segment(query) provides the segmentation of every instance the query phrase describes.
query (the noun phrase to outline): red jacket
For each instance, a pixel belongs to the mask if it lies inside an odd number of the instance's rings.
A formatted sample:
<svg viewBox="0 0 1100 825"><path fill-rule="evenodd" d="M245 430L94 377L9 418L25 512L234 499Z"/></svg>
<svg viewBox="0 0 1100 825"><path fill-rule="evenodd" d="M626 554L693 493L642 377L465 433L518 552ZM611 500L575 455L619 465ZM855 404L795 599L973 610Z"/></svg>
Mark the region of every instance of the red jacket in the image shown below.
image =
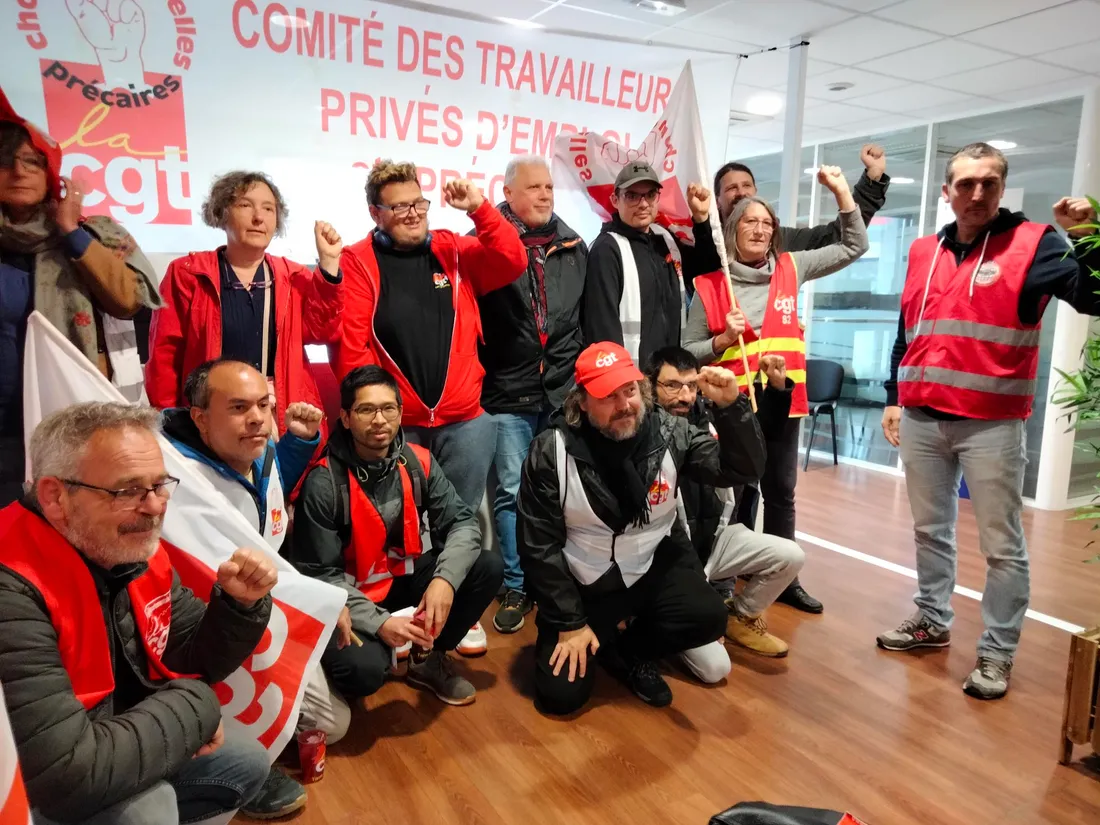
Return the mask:
<svg viewBox="0 0 1100 825"><path fill-rule="evenodd" d="M343 250L340 267L346 280L346 303L343 316L343 335L335 361L337 378L342 379L354 368L364 365L380 365L396 376L401 393L404 409L402 422L404 426L440 426L472 419L482 412L480 400L484 371L478 359L478 341L482 339L478 297L511 283L527 269L528 255L516 229L486 200L471 216L475 226L476 236L459 235L446 230L433 230L431 234L431 252L440 263L451 282L455 313L448 372L442 396L434 409L428 409L390 357L376 340L373 323L380 279L371 233L365 239Z"/></svg>
<svg viewBox="0 0 1100 825"><path fill-rule="evenodd" d="M184 405L183 384L188 374L203 362L222 355L221 274L216 250L189 254L172 261L159 287L166 306L153 313L150 329L150 355L145 374L145 387L151 403L161 409ZM304 344L329 344L339 340L344 283L334 284L303 266L283 257L265 256L275 283L276 325L275 391L277 404L276 421L282 434L287 404L302 401L322 409L321 399L304 350Z"/></svg>

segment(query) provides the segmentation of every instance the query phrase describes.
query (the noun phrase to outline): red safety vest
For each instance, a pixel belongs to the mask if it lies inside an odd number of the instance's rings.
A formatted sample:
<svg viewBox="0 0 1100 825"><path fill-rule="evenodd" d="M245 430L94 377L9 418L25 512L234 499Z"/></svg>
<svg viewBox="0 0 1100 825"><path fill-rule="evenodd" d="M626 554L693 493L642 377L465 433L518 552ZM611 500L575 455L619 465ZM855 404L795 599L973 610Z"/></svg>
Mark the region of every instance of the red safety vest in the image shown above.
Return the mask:
<svg viewBox="0 0 1100 825"><path fill-rule="evenodd" d="M743 336L750 374L746 376L741 347L736 344L719 355L712 363L736 373L740 390L748 393L748 385L759 370L759 357L763 354L781 355L785 357L788 378L794 383L790 417L805 417L809 411L806 389L806 363L804 334L799 323L797 296L798 292L797 266L789 252L779 256L771 278L767 305L759 334L747 323ZM726 330L725 318L731 308L728 284L724 273L718 271L695 277L694 281L697 297L703 301L708 328L712 335L720 334Z"/></svg>
<svg viewBox="0 0 1100 825"><path fill-rule="evenodd" d="M905 407L930 407L945 413L986 420L1025 419L1030 415L1037 383L1041 325L1023 325L1018 316L1019 297L1042 236L1050 229L1048 225L1026 222L1008 231L986 236L980 244L976 243L960 265L952 252L943 250L937 236L922 237L912 244L901 304L908 346L898 370L899 405Z"/></svg>
<svg viewBox="0 0 1100 825"><path fill-rule="evenodd" d="M94 579L80 553L42 518L16 502L0 510L0 564L24 578L41 594L57 636L60 656L77 698L89 711L113 692L115 686L111 656L111 643ZM127 585L134 621L146 653L151 682L182 678L163 665L161 658L167 646L170 630L173 572L168 555L162 545L149 560L147 570Z"/></svg>
<svg viewBox="0 0 1100 825"><path fill-rule="evenodd" d="M423 553L420 529L420 513L417 506L418 495L414 495L412 479L403 457L398 459L403 499L403 547L386 546L387 532L383 519L358 482L353 471L348 469L348 482L351 528L351 540L344 549L345 569L356 587L372 602L378 603L386 599L395 577L412 574L415 559ZM431 454L419 445L406 444L420 462L425 480L430 475ZM319 466L329 467L327 454L316 462Z"/></svg>

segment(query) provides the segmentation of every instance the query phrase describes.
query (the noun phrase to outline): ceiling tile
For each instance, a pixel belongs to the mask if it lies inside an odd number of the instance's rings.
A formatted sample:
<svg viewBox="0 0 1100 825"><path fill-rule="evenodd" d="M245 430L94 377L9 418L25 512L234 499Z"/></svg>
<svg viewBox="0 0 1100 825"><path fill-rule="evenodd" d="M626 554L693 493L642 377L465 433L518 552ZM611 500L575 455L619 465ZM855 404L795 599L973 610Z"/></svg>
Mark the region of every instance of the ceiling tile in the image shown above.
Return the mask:
<svg viewBox="0 0 1100 825"><path fill-rule="evenodd" d="M993 2L980 2L976 0L907 0L898 4L879 10L876 16L953 36L958 34L987 26L1057 5L1066 0L997 0Z"/></svg>
<svg viewBox="0 0 1100 825"><path fill-rule="evenodd" d="M869 108L882 112L894 112L904 114L920 109L968 101L977 105L982 101L978 98L955 91L930 86L926 84L912 84L903 87L854 98L848 101L853 105Z"/></svg>
<svg viewBox="0 0 1100 825"><path fill-rule="evenodd" d="M921 45L939 39L937 35L868 16L852 18L811 37L810 54L815 58L819 58L846 66Z"/></svg>
<svg viewBox="0 0 1100 825"><path fill-rule="evenodd" d="M503 16L519 19L525 19L545 9L547 5L540 0L483 0L449 0L445 2L433 2L432 5L440 7L441 13L454 12L462 12L491 18Z"/></svg>
<svg viewBox="0 0 1100 825"><path fill-rule="evenodd" d="M809 126L837 129L847 131L848 125L855 122L864 121L880 116L882 111L843 103L828 103L806 107L804 115L804 122Z"/></svg>
<svg viewBox="0 0 1100 825"><path fill-rule="evenodd" d="M1021 58L987 67L968 71L947 77L941 77L934 82L936 86L972 94L994 96L1022 88L1068 79L1079 76L1077 72L1029 59ZM1095 52L1096 47L1091 44L1088 48ZM1100 55L1096 62L1100 67Z"/></svg>
<svg viewBox="0 0 1100 825"><path fill-rule="evenodd" d="M1096 78L1085 76L1014 90L1010 92L993 96L998 100L1021 105L1047 99L1066 98L1080 95L1096 85Z"/></svg>
<svg viewBox="0 0 1100 825"><path fill-rule="evenodd" d="M756 45L725 39L715 35L690 32L673 28L643 36L645 41L688 48L697 48L726 52L730 54L742 54L758 49ZM568 22L564 21L560 24L561 28L575 29L577 27L576 12L562 12L563 17L571 14L572 20ZM555 11L541 17L537 21L542 22L560 10Z"/></svg>
<svg viewBox="0 0 1100 825"><path fill-rule="evenodd" d="M861 63L860 68L913 81L922 81L979 68L1006 61L1014 56L1008 53L971 44L962 44L955 40L944 39Z"/></svg>
<svg viewBox="0 0 1100 825"><path fill-rule="evenodd" d="M737 135L738 137L762 140L777 140L782 144L784 128L784 123L782 119L765 121L731 126L730 135Z"/></svg>
<svg viewBox="0 0 1100 825"><path fill-rule="evenodd" d="M742 159L782 151L782 141L756 139L742 136L731 130L727 143L725 157L731 159Z"/></svg>
<svg viewBox="0 0 1100 825"><path fill-rule="evenodd" d="M841 101L857 96L870 94L906 85L907 81L854 68L839 68L807 78L806 95L830 101ZM840 82L854 83L851 89L836 92L828 90L827 86Z"/></svg>
<svg viewBox="0 0 1100 825"><path fill-rule="evenodd" d="M1027 56L1095 40L1097 31L1100 27L1100 4L1089 0L1078 0L1051 8L961 35L961 39Z"/></svg>
<svg viewBox="0 0 1100 825"><path fill-rule="evenodd" d="M1100 50L1095 43L1090 42L1075 46L1055 50L1034 55L1034 59L1061 67L1071 67L1075 70L1100 74Z"/></svg>
<svg viewBox="0 0 1100 825"><path fill-rule="evenodd" d="M742 111L746 111L748 100L757 95L777 96L781 101L785 99L784 93L778 90L761 88L742 83L739 79L732 91L730 105L731 109Z"/></svg>
<svg viewBox="0 0 1100 825"><path fill-rule="evenodd" d="M763 87L785 87L787 80L787 71L790 52L785 49L780 51L751 54L742 59L736 70L737 85L743 83Z"/></svg>
<svg viewBox="0 0 1100 825"><path fill-rule="evenodd" d="M677 27L704 32L728 27L733 36L754 42L762 41L772 44L783 43L794 37L813 34L852 17L853 12L809 0L732 0L711 10L676 23Z"/></svg>

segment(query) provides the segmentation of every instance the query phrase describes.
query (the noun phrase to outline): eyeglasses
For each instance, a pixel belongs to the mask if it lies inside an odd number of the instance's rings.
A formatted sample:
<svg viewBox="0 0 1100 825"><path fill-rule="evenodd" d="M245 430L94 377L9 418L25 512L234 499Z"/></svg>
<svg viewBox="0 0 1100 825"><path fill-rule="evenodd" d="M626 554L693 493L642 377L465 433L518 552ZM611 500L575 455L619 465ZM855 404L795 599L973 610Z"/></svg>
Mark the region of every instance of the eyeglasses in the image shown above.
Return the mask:
<svg viewBox="0 0 1100 825"><path fill-rule="evenodd" d="M392 213L395 218L402 218L406 217L414 210L421 215L425 215L429 210L431 202L427 199L421 199L411 203L400 203L392 205L382 204L376 204L377 208L388 210Z"/></svg>
<svg viewBox="0 0 1100 825"><path fill-rule="evenodd" d="M112 509L119 511L135 509L143 503L150 493L154 494L162 501L168 501L181 481L177 478L168 477L151 487L137 486L121 489L111 489L89 484L71 479L60 479L67 485L104 493L112 497Z"/></svg>
<svg viewBox="0 0 1100 825"><path fill-rule="evenodd" d="M769 219L742 219L741 224L754 231L758 230L769 234L774 232L774 223Z"/></svg>
<svg viewBox="0 0 1100 825"><path fill-rule="evenodd" d="M642 193L629 190L623 191L622 196L628 205L636 205L644 199L647 203L652 204L657 202L659 195L659 190L655 189Z"/></svg>
<svg viewBox="0 0 1100 825"><path fill-rule="evenodd" d="M666 389L677 395L685 386L693 392L698 392L698 381L684 382L676 380L670 380L668 381L658 381L658 385Z"/></svg>
<svg viewBox="0 0 1100 825"><path fill-rule="evenodd" d="M41 171L47 169L47 164L46 160L42 155L35 153L18 153L11 157L10 164L7 163L1 164L13 169L20 163L27 171Z"/></svg>
<svg viewBox="0 0 1100 825"><path fill-rule="evenodd" d="M364 405L357 407L353 410L354 415L361 420L366 421L372 421L380 411L385 420L391 423L399 419L401 412L401 407L395 404L387 404L382 406Z"/></svg>

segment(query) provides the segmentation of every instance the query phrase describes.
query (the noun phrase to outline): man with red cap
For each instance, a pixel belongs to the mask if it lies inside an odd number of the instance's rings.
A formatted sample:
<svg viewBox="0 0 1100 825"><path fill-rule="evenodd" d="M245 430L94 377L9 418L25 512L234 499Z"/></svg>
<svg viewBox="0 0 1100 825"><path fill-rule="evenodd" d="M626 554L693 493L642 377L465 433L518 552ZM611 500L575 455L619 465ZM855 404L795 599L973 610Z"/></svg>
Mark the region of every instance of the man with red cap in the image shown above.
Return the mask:
<svg viewBox="0 0 1100 825"><path fill-rule="evenodd" d="M538 606L535 681L536 704L544 713L567 714L580 709L591 695L594 673L588 656L597 654L601 664L649 705L667 706L672 694L654 663L661 657L709 644L723 636L728 613L719 594L706 582L699 560L676 512L680 475L723 488L752 481L763 471L759 426L745 395L740 395L731 372L704 366L698 377L699 391L715 405L714 424L719 438L654 405L652 388L622 345L602 341L582 351L575 368L576 386L566 398L562 411L533 443L523 472L518 499L518 548L526 582Z"/></svg>

